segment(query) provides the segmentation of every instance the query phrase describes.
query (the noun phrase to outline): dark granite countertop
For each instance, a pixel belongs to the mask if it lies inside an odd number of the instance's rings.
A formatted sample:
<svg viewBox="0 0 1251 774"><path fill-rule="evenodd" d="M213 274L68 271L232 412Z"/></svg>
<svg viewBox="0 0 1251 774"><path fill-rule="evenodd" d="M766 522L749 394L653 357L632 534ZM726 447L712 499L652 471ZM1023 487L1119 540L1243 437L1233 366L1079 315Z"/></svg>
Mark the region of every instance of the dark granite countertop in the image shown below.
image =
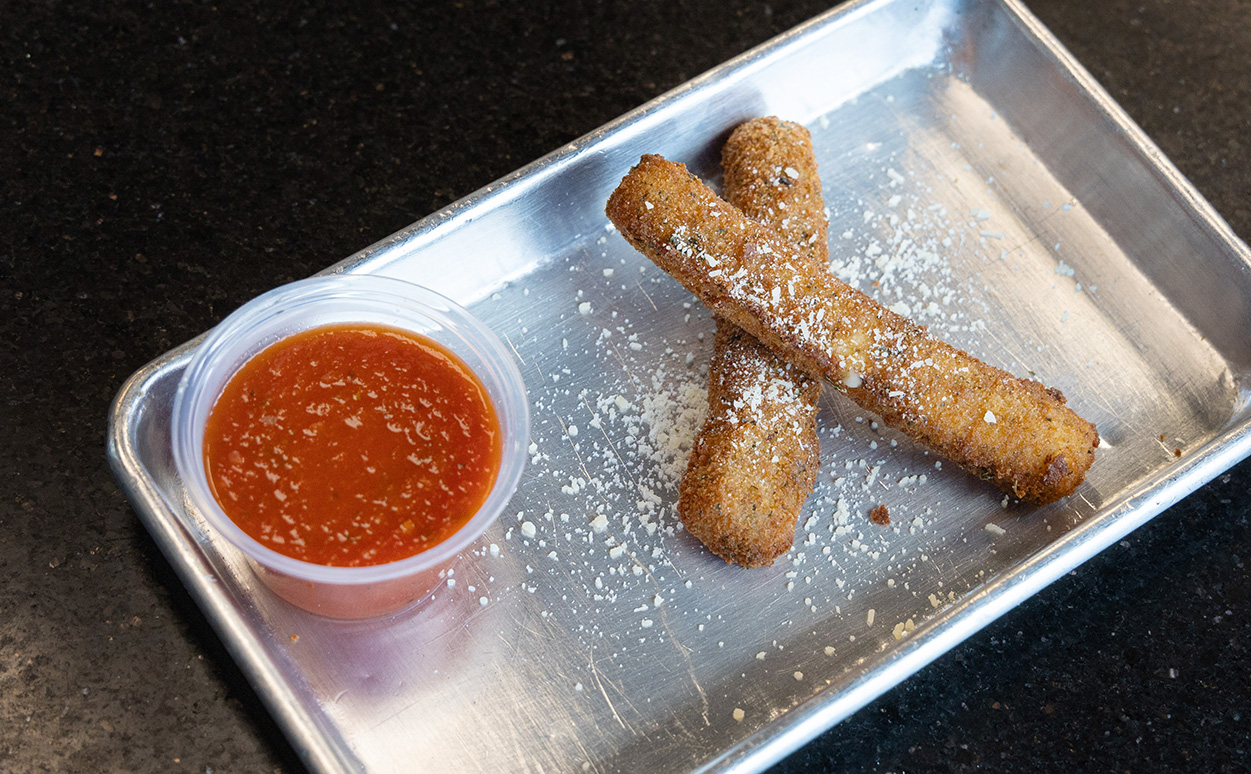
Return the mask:
<svg viewBox="0 0 1251 774"><path fill-rule="evenodd" d="M110 401L129 374L268 288L312 273L827 8L822 2L670 0L655 2L504 3L480 0L407 8L397 3L356 2L348 12L314 1L290 4L139 2L7 4L0 14L3 108L0 301L3 480L0 525L0 771L298 772L301 764L147 533L110 474L103 445ZM1251 572L1251 462L1244 461L779 764L777 771L1244 771L1251 767ZM1251 232L1251 4L1237 0L1035 1L1030 6L1245 239Z"/></svg>

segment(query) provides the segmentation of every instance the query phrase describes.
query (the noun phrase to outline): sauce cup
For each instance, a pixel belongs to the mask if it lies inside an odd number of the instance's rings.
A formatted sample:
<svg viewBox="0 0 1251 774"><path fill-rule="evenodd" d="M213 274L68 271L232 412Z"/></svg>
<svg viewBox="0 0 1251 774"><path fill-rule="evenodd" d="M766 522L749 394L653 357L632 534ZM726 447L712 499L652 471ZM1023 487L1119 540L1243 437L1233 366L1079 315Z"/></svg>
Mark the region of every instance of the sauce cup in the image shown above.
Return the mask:
<svg viewBox="0 0 1251 774"><path fill-rule="evenodd" d="M529 436L529 410L524 383L509 349L480 321L457 304L435 292L403 281L370 275L332 275L298 281L267 292L235 311L211 332L196 351L182 377L174 401L171 433L174 457L190 503L211 529L246 556L257 577L277 595L302 609L331 618L364 619L396 613L425 599L439 586L457 556L483 534L511 499L521 477ZM495 408L503 436L499 470L491 490L479 510L453 536L413 556L390 563L357 567L330 566L307 562L273 551L241 530L222 509L209 486L204 457L205 423L225 385L243 364L272 343L310 328L345 323L389 326L433 339L458 356L484 385Z"/></svg>

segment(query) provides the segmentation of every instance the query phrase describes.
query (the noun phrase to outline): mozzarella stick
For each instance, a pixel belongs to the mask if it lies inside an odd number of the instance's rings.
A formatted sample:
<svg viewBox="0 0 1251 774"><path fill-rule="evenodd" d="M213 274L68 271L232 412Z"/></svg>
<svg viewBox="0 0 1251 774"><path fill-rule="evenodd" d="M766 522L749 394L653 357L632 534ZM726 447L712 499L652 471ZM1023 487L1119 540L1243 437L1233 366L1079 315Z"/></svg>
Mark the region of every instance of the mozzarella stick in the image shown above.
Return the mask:
<svg viewBox="0 0 1251 774"><path fill-rule="evenodd" d="M799 514L812 491L820 465L816 418L822 383L784 361L733 323L718 318L708 386L709 413L694 445L680 489L678 511L686 529L722 559L748 567L768 565L791 547ZM758 118L737 127L723 150L726 197L749 217L772 227L794 245L805 259L819 267L829 263L823 199L809 132L800 125L773 118Z"/></svg>
<svg viewBox="0 0 1251 774"><path fill-rule="evenodd" d="M817 268L826 268L829 258L825 206L810 134L802 125L772 117L754 119L737 127L726 142L722 154L726 199L748 217L770 227L791 244Z"/></svg>
<svg viewBox="0 0 1251 774"><path fill-rule="evenodd" d="M1066 407L1062 393L1031 380L1019 379L931 336L922 326L894 313L824 271L816 270L791 244L723 201L683 167L655 155L646 155L608 199L607 214L626 239L698 297L713 312L737 324L793 364L813 374L823 376L862 407L878 415L886 423L1021 500L1042 504L1067 496L1080 484L1093 460L1099 437L1094 426Z"/></svg>

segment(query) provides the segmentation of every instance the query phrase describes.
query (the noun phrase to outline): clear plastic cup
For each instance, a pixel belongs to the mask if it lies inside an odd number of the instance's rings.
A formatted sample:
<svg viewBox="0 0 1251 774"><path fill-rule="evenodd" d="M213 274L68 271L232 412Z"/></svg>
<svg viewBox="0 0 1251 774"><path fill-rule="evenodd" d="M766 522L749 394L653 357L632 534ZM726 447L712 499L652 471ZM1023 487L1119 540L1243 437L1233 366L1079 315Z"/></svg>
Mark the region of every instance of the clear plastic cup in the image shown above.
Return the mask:
<svg viewBox="0 0 1251 774"><path fill-rule="evenodd" d="M171 433L175 461L191 501L211 527L246 556L259 579L283 599L306 610L332 618L365 619L397 612L426 598L439 584L456 557L488 528L510 499L520 480L529 438L529 408L524 384L509 349L481 322L454 302L432 291L401 280L367 275L335 275L298 281L263 294L234 312L214 329L197 350L182 377L174 402ZM374 566L342 567L313 564L278 553L250 537L225 514L210 489L203 454L205 421L227 382L246 361L274 342L309 328L341 323L360 323L390 326L432 338L460 357L484 384L497 412L503 436L500 467L494 484L481 508L461 529L441 543L406 559Z"/></svg>

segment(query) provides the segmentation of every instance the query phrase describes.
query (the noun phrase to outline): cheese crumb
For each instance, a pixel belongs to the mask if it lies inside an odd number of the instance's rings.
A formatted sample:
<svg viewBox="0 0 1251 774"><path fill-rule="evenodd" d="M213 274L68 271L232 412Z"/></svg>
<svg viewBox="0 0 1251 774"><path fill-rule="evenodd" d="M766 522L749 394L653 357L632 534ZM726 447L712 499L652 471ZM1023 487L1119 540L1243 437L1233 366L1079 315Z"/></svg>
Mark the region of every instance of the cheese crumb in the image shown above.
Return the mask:
<svg viewBox="0 0 1251 774"><path fill-rule="evenodd" d="M1006 534L1006 530L998 525L993 523L987 523L985 526L985 530L995 535L1002 535Z"/></svg>
<svg viewBox="0 0 1251 774"><path fill-rule="evenodd" d="M745 716L745 712L740 708L735 708L732 713L733 719L737 722L741 722Z"/></svg>

